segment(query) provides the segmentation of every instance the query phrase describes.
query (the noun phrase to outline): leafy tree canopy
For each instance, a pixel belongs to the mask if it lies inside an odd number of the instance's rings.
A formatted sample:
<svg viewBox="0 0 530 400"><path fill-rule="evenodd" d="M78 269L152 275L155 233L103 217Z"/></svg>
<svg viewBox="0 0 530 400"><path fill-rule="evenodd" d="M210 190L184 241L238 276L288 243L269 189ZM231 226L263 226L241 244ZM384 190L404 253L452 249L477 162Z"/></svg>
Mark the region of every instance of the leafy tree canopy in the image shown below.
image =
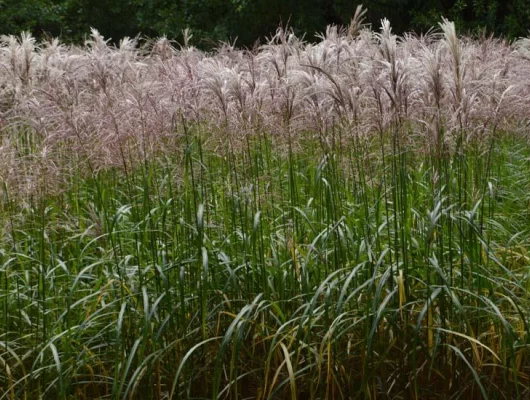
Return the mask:
<svg viewBox="0 0 530 400"><path fill-rule="evenodd" d="M322 32L328 24L348 24L359 2L348 0L122 0L0 0L0 34L17 34L24 29L39 37L43 35L59 36L66 41L80 42L92 26L97 29L105 36L117 40L124 36L135 36L140 34L152 37L166 35L170 38L180 40L184 28L191 28L195 46L206 48L219 41L232 41L236 39L239 46L249 46L269 35L281 23L294 27L297 33L308 33L306 39L311 40L316 32ZM503 36L509 39L527 35L530 27L530 8L525 0L373 0L363 2L368 11L368 21L377 27L382 16L389 18L395 32L414 31L425 31L439 22L441 15L454 20L461 32L494 34Z"/></svg>

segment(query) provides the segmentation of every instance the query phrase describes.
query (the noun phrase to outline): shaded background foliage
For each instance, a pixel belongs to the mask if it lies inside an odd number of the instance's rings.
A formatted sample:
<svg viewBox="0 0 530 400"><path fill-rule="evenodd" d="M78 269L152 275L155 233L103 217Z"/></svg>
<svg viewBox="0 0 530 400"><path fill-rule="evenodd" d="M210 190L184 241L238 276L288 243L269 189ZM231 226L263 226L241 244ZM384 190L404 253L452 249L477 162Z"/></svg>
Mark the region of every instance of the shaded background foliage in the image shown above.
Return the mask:
<svg viewBox="0 0 530 400"><path fill-rule="evenodd" d="M37 36L49 35L60 38L64 41L80 42L91 26L97 29L105 36L117 40L122 37L140 34L152 37L164 35L177 40L181 39L183 29L189 27L194 34L193 44L202 48L207 48L217 41L234 41L237 37L237 45L250 47L276 29L279 23L289 23L297 33L310 32L306 39L311 40L316 32L322 32L328 24L347 24L359 2L347 0L120 0L0 0L0 34L17 34L24 29ZM530 8L527 0L374 0L363 2L368 11L368 21L377 27L382 16L389 18L395 31L399 33L412 30L419 32L427 30L438 23L442 15L455 21L460 31L475 34L494 34L511 39L527 35L530 27Z"/></svg>

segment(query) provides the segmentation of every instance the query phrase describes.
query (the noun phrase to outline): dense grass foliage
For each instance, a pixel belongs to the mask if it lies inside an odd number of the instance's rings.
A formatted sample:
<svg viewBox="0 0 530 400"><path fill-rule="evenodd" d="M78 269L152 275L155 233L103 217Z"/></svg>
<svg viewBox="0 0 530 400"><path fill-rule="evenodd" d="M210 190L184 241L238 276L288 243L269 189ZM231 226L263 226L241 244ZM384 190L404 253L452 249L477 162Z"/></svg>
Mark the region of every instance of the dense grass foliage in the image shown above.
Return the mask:
<svg viewBox="0 0 530 400"><path fill-rule="evenodd" d="M110 49L96 33L88 49L62 48L56 42L36 49L31 38L4 38L1 75L4 92L0 179L2 183L0 253L0 399L37 398L266 398L524 398L530 395L529 290L530 149L526 137L528 77L521 73L527 62L527 41L512 48L500 42L461 42L448 21L443 24L444 36L398 39L385 21L379 35L354 24L347 33L330 30L320 46L306 45L282 31L256 55L225 48L210 56L185 47L177 53L164 39L155 44L151 55L143 55L126 41L121 50Z"/></svg>
<svg viewBox="0 0 530 400"><path fill-rule="evenodd" d="M0 273L2 318L1 322L2 398L43 396L47 398L163 398L248 397L273 398L434 397L453 394L463 398L511 398L528 396L528 323L530 310L528 260L529 150L526 144L507 139L492 146L464 148L458 154L440 157L374 139L364 144L337 142L329 153L323 152L318 142L308 141L298 153L277 154L270 139L249 139L248 148L235 150L228 145L211 151L206 133L190 137L184 154L146 163L125 175L120 171L106 171L90 177L77 170L70 188L59 196L43 197L22 208L13 201L4 201L4 230Z"/></svg>

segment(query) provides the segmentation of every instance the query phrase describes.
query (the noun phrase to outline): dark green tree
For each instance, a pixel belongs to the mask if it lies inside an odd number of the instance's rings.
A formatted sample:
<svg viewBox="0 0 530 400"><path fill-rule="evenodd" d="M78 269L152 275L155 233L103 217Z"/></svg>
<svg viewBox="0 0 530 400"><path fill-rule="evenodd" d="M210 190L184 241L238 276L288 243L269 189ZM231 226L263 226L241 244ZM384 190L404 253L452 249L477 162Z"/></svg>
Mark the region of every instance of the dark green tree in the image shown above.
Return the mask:
<svg viewBox="0 0 530 400"><path fill-rule="evenodd" d="M306 40L315 39L315 32L323 32L328 24L347 25L360 1L344 0L119 0L0 0L0 33L18 33L23 30L28 30L38 37L46 33L55 36L61 36L62 40L79 42L85 37L91 27L98 29L103 35L116 41L125 36L135 36L140 34L150 37L165 35L179 41L184 28L190 28L193 34L193 44L206 49L221 41L233 41L237 38L237 45L251 47L258 39L262 42L282 24L292 26L298 34L306 33ZM378 29L382 18L387 17L391 22L394 32L415 31L421 32L436 26L443 16L455 21L460 32L503 35L508 38L526 36L530 27L530 7L527 0L372 0L363 2L368 11L367 20L374 29Z"/></svg>
<svg viewBox="0 0 530 400"><path fill-rule="evenodd" d="M44 0L0 0L0 34L17 34L23 31L29 31L35 35L39 35L43 32L47 32L54 36L58 36L62 34L63 21L62 19L65 14L64 4L62 1Z"/></svg>

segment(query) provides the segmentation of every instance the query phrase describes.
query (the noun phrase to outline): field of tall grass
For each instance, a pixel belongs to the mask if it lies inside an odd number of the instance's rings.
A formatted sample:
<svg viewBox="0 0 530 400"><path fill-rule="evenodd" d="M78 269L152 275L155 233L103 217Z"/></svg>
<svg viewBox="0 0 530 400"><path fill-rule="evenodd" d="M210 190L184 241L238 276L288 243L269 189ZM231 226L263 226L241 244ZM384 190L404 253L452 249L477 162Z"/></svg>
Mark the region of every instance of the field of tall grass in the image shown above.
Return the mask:
<svg viewBox="0 0 530 400"><path fill-rule="evenodd" d="M0 39L0 399L379 399L530 399L530 38L510 44L498 39L458 37L451 21L423 36L394 36L386 19L377 31L363 25L360 8L348 28L329 27L315 45L282 28L264 45L245 51L223 42L214 53L202 53L186 42L179 45L162 38L147 43L125 38L114 48L95 29L84 47L62 46L57 39L37 44L28 34Z"/></svg>

